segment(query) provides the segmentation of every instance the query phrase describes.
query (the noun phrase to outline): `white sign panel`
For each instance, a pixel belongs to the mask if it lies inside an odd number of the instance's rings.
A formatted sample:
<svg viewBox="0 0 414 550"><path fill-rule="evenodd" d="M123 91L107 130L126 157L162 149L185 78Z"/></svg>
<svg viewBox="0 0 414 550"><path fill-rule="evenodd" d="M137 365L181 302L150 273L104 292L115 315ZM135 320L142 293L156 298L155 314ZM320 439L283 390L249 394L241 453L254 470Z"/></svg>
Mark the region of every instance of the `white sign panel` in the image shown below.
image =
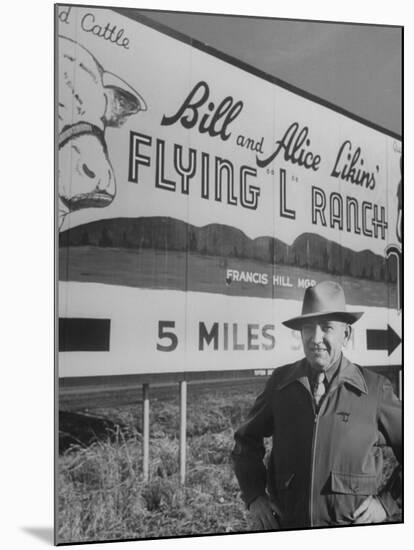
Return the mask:
<svg viewBox="0 0 414 550"><path fill-rule="evenodd" d="M401 194L401 141L335 110L289 90L275 82L163 32L108 10L72 6L59 8L57 58L58 86L58 179L60 243L59 260L60 351L59 370L60 377L272 368L302 356L297 334L280 325L286 318L299 314L305 287L332 278L343 285L350 309L366 311L357 325L348 355L361 365L381 365L401 363L399 282Z"/></svg>

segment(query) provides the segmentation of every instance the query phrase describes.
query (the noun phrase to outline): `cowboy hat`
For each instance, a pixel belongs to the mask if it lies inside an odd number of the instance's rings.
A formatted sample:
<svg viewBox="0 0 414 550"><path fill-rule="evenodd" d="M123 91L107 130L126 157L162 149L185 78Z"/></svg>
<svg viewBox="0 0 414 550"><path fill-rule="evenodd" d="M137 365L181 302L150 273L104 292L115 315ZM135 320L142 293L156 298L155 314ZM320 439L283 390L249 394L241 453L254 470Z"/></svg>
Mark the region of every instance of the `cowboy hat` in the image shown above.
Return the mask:
<svg viewBox="0 0 414 550"><path fill-rule="evenodd" d="M345 296L343 288L337 283L332 281L324 281L306 289L303 301L302 315L286 320L282 324L294 330L301 330L305 321L316 318L329 316L330 318L350 324L355 323L363 314L363 312L347 312L346 307Z"/></svg>

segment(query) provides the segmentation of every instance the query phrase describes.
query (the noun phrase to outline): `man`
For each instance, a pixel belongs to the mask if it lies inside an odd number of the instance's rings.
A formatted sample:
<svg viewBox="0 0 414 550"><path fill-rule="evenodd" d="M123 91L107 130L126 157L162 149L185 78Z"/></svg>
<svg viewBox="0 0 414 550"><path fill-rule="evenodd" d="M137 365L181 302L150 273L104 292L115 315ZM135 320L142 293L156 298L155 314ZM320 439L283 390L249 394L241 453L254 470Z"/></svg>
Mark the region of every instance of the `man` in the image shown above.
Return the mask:
<svg viewBox="0 0 414 550"><path fill-rule="evenodd" d="M401 463L401 405L387 379L366 369L362 369L346 359L342 353L351 336L352 326L361 316L362 312L347 312L343 288L335 282L325 281L307 289L304 297L302 314L282 324L301 333L305 358L295 363L275 369L263 392L257 399L246 421L235 434L236 442L232 457L243 498L257 526L261 529L295 528L318 526L376 523L392 520L399 511L397 502L401 488L397 470L382 491L378 490L382 475L382 446L390 445ZM266 468L263 462L265 451L262 438L272 436L272 449Z"/></svg>

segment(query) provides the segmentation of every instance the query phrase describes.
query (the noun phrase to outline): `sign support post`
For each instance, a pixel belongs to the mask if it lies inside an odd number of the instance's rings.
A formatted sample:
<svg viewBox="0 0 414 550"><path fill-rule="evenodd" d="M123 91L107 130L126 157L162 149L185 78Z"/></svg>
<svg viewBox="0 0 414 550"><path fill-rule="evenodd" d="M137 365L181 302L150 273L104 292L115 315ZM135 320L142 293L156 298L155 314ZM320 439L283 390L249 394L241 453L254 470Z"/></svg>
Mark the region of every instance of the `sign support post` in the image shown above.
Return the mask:
<svg viewBox="0 0 414 550"><path fill-rule="evenodd" d="M185 483L186 473L186 436L187 414L187 381L184 380L180 382L180 460L180 482L182 485Z"/></svg>
<svg viewBox="0 0 414 550"><path fill-rule="evenodd" d="M143 384L143 411L142 409L143 417L143 475L144 481L149 481L149 384L145 383L147 384Z"/></svg>

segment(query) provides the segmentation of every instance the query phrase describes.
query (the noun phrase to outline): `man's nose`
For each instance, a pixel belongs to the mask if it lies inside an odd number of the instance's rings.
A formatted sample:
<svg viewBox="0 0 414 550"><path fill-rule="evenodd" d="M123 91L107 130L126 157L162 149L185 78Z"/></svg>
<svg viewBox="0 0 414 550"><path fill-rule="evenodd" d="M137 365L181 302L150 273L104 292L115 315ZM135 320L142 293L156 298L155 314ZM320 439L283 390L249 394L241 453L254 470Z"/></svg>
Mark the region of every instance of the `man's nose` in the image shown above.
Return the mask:
<svg viewBox="0 0 414 550"><path fill-rule="evenodd" d="M315 325L313 329L312 340L315 342L322 342L323 340L323 332L320 326L321 325Z"/></svg>

